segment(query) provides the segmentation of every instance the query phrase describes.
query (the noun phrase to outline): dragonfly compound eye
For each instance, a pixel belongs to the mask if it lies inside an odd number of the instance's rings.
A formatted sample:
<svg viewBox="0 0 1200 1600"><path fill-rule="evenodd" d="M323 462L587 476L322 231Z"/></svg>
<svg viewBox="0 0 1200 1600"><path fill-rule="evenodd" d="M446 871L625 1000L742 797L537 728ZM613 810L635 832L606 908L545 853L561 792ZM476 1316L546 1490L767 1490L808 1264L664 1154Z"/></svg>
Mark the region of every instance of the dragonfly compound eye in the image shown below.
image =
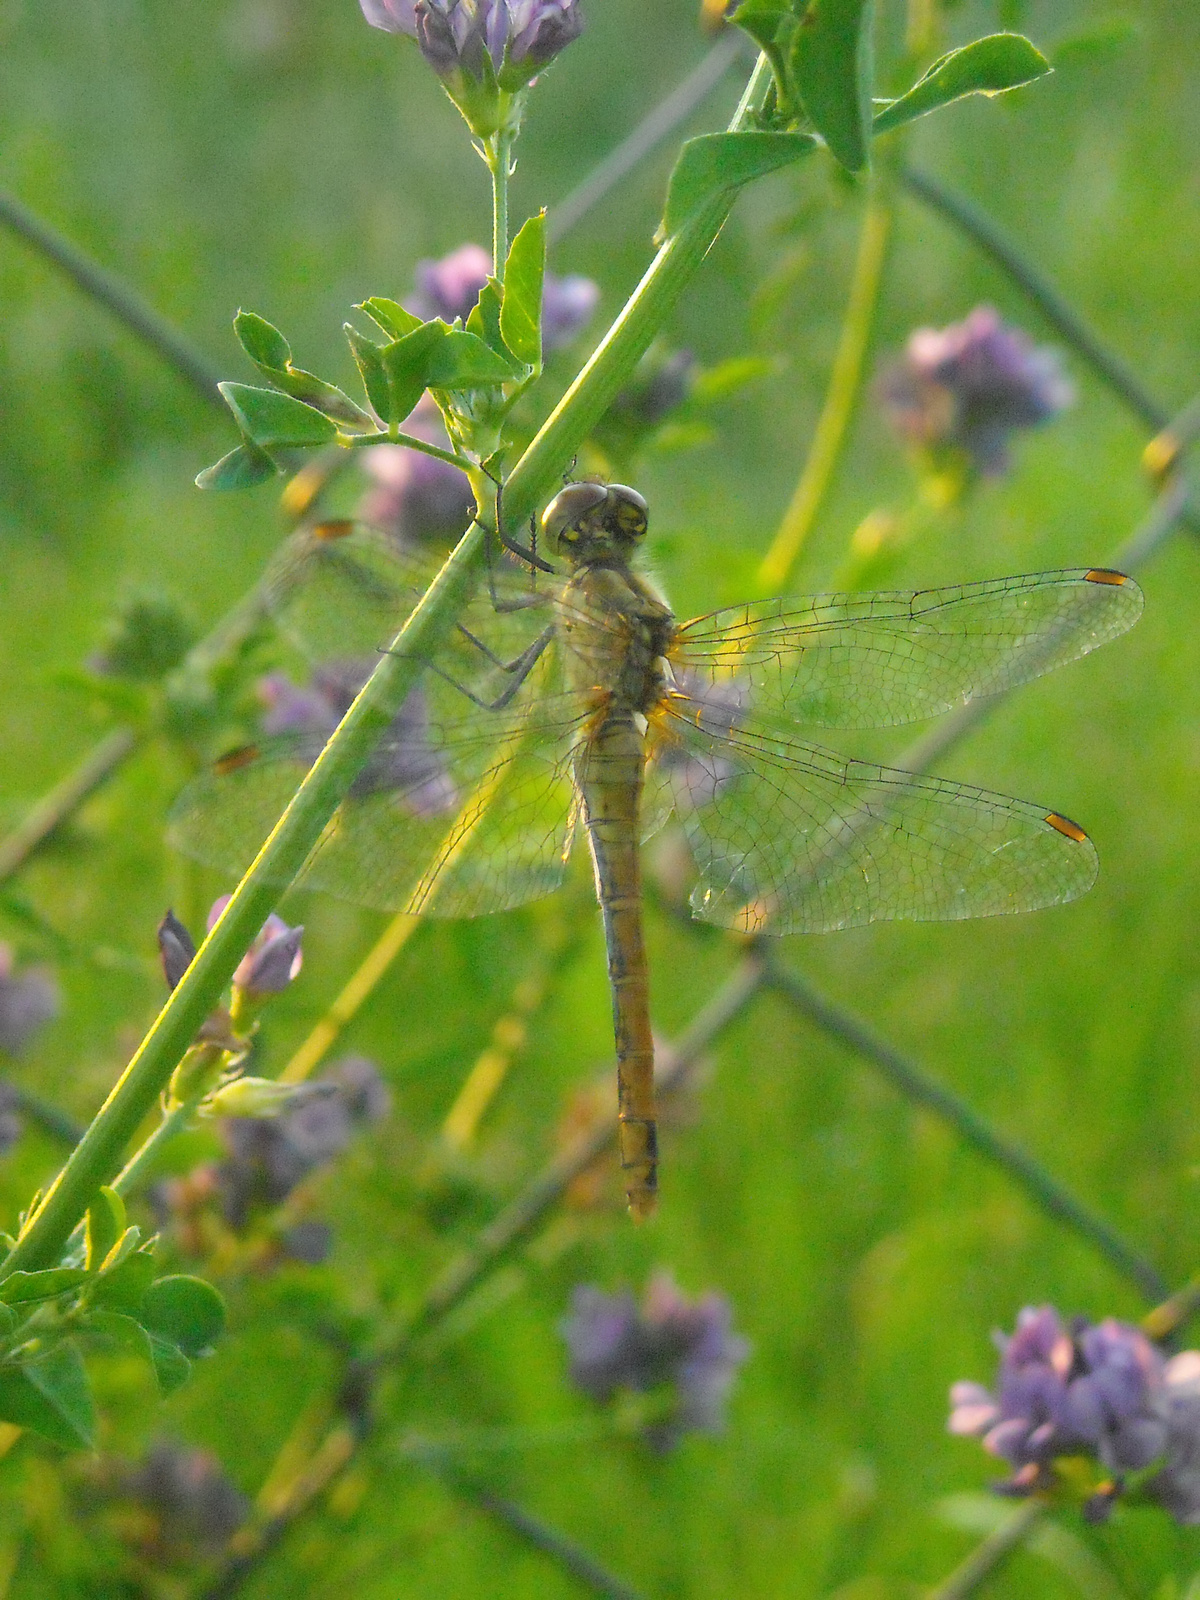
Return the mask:
<svg viewBox="0 0 1200 1600"><path fill-rule="evenodd" d="M576 543L580 535L580 524L608 500L609 491L604 485L592 482L577 482L568 485L556 495L546 508L541 519L542 530L552 549Z"/></svg>
<svg viewBox="0 0 1200 1600"><path fill-rule="evenodd" d="M648 503L639 492L625 485L609 484L607 518L614 530L626 539L639 540L645 535L648 519Z"/></svg>

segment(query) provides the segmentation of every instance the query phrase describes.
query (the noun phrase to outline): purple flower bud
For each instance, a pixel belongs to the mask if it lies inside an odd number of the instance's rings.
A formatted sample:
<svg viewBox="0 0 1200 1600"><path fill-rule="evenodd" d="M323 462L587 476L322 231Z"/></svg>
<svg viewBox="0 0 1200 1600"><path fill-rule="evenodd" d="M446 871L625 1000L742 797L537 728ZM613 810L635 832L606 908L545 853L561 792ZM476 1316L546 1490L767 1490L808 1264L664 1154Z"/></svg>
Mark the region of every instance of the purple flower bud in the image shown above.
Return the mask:
<svg viewBox="0 0 1200 1600"><path fill-rule="evenodd" d="M173 991L184 975L196 953L196 947L188 930L170 909L157 927L157 937L164 974L169 989Z"/></svg>
<svg viewBox="0 0 1200 1600"><path fill-rule="evenodd" d="M21 1054L41 1028L57 1016L60 1002L57 984L49 971L41 967L30 967L18 973L15 968L12 950L7 944L0 943L0 1050L14 1056Z"/></svg>
<svg viewBox="0 0 1200 1600"><path fill-rule="evenodd" d="M301 945L303 926L290 927L276 914L272 912L233 974L233 985L251 995L263 996L282 992L297 976L303 964ZM231 898L227 895L218 898L210 910L207 927L211 931Z"/></svg>
<svg viewBox="0 0 1200 1600"><path fill-rule="evenodd" d="M406 34L412 37L416 37L416 26L414 12L414 0L360 0L361 11L369 24L382 30Z"/></svg>
<svg viewBox="0 0 1200 1600"><path fill-rule="evenodd" d="M961 322L942 329L920 328L910 336L903 358L884 374L878 387L882 404L898 434L936 456L947 450L963 452L977 472L995 478L1010 467L1009 436L1018 429L1034 427L1052 418L1072 402L1075 393L1053 349L1035 346L1023 331L1003 322L993 307L979 306Z"/></svg>
<svg viewBox="0 0 1200 1600"><path fill-rule="evenodd" d="M1164 1371L1165 1398L1168 1433L1165 1467L1147 1485L1147 1493L1183 1525L1200 1525L1200 1351L1184 1351L1167 1361Z"/></svg>
<svg viewBox="0 0 1200 1600"><path fill-rule="evenodd" d="M415 37L427 61L443 79L461 73L478 83L484 78L487 67L509 92L519 88L581 34L583 24L577 0L359 0L364 16L371 26Z"/></svg>
<svg viewBox="0 0 1200 1600"><path fill-rule="evenodd" d="M657 1449L670 1449L686 1431L718 1432L723 1425L725 1404L737 1370L750 1352L747 1342L732 1332L730 1304L714 1292L692 1302L682 1295L669 1276L658 1273L649 1283L640 1311L628 1289L612 1296L590 1286L579 1286L573 1295L571 1315L560 1326L570 1354L569 1374L573 1383L592 1398L604 1403L623 1388L643 1393L668 1384L674 1388L674 1407L669 1417L647 1429L647 1438Z"/></svg>
<svg viewBox="0 0 1200 1600"><path fill-rule="evenodd" d="M543 348L548 352L562 348L572 342L591 319L599 299L599 286L592 280L581 275L558 276L547 273L544 280L542 316Z"/></svg>

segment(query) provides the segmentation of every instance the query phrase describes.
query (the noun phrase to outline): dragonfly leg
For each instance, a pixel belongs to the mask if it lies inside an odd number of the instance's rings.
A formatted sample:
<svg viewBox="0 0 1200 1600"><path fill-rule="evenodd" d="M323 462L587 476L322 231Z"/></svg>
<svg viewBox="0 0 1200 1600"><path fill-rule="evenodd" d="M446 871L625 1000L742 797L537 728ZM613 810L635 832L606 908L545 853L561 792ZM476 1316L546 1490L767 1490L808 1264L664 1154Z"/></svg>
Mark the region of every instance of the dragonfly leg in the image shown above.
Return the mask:
<svg viewBox="0 0 1200 1600"><path fill-rule="evenodd" d="M498 697L488 701L431 662L430 669L476 705L490 711L501 711L511 702L554 635L554 629L550 625L517 657L509 663L502 662L487 647L464 628L460 630L487 656L500 671L512 675L510 682Z"/></svg>
<svg viewBox="0 0 1200 1600"><path fill-rule="evenodd" d="M529 567L531 582L536 582L536 572L541 571L552 575L556 568L538 555L536 549L536 525L532 516L530 520L531 538L529 547L523 546L508 537L504 531L502 507L503 485L499 479L493 478L496 488L495 527L496 538L502 548ZM489 559L489 582L493 604L498 611L513 609L512 603L500 600L495 591L492 566Z"/></svg>

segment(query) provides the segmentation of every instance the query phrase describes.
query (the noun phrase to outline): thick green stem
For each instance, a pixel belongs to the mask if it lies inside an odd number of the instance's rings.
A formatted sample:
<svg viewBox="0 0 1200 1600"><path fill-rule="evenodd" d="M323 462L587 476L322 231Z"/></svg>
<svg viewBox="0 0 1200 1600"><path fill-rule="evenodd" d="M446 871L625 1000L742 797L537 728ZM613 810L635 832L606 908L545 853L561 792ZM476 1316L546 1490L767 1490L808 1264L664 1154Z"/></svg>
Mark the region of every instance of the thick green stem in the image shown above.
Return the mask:
<svg viewBox="0 0 1200 1600"><path fill-rule="evenodd" d="M16 1244L0 1268L0 1275L53 1265L96 1189L118 1172L123 1151L226 986L239 960L308 856L376 744L470 596L482 566L486 529L473 522L367 682L303 782L139 1049L63 1169L31 1215ZM732 192L710 203L664 244L616 323L514 468L505 490L505 511L517 525L531 513L635 367L719 233L734 202ZM766 79L761 62L734 117L734 129L742 125Z"/></svg>

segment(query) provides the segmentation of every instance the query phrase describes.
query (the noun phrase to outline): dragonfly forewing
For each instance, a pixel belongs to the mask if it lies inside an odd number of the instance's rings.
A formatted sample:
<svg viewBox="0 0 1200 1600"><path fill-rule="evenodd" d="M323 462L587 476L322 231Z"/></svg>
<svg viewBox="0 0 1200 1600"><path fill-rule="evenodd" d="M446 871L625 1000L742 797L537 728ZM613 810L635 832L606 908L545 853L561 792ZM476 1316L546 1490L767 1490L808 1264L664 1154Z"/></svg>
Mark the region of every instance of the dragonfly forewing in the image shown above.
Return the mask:
<svg viewBox="0 0 1200 1600"><path fill-rule="evenodd" d="M847 729L898 725L941 713L977 697L999 693L1083 656L1129 629L1141 614L1143 595L1133 580L1104 569L1073 569L952 587L888 593L834 595L756 602L715 612L680 627L670 658L679 672L708 692L732 681L750 691L759 717L773 713L796 725Z"/></svg>

